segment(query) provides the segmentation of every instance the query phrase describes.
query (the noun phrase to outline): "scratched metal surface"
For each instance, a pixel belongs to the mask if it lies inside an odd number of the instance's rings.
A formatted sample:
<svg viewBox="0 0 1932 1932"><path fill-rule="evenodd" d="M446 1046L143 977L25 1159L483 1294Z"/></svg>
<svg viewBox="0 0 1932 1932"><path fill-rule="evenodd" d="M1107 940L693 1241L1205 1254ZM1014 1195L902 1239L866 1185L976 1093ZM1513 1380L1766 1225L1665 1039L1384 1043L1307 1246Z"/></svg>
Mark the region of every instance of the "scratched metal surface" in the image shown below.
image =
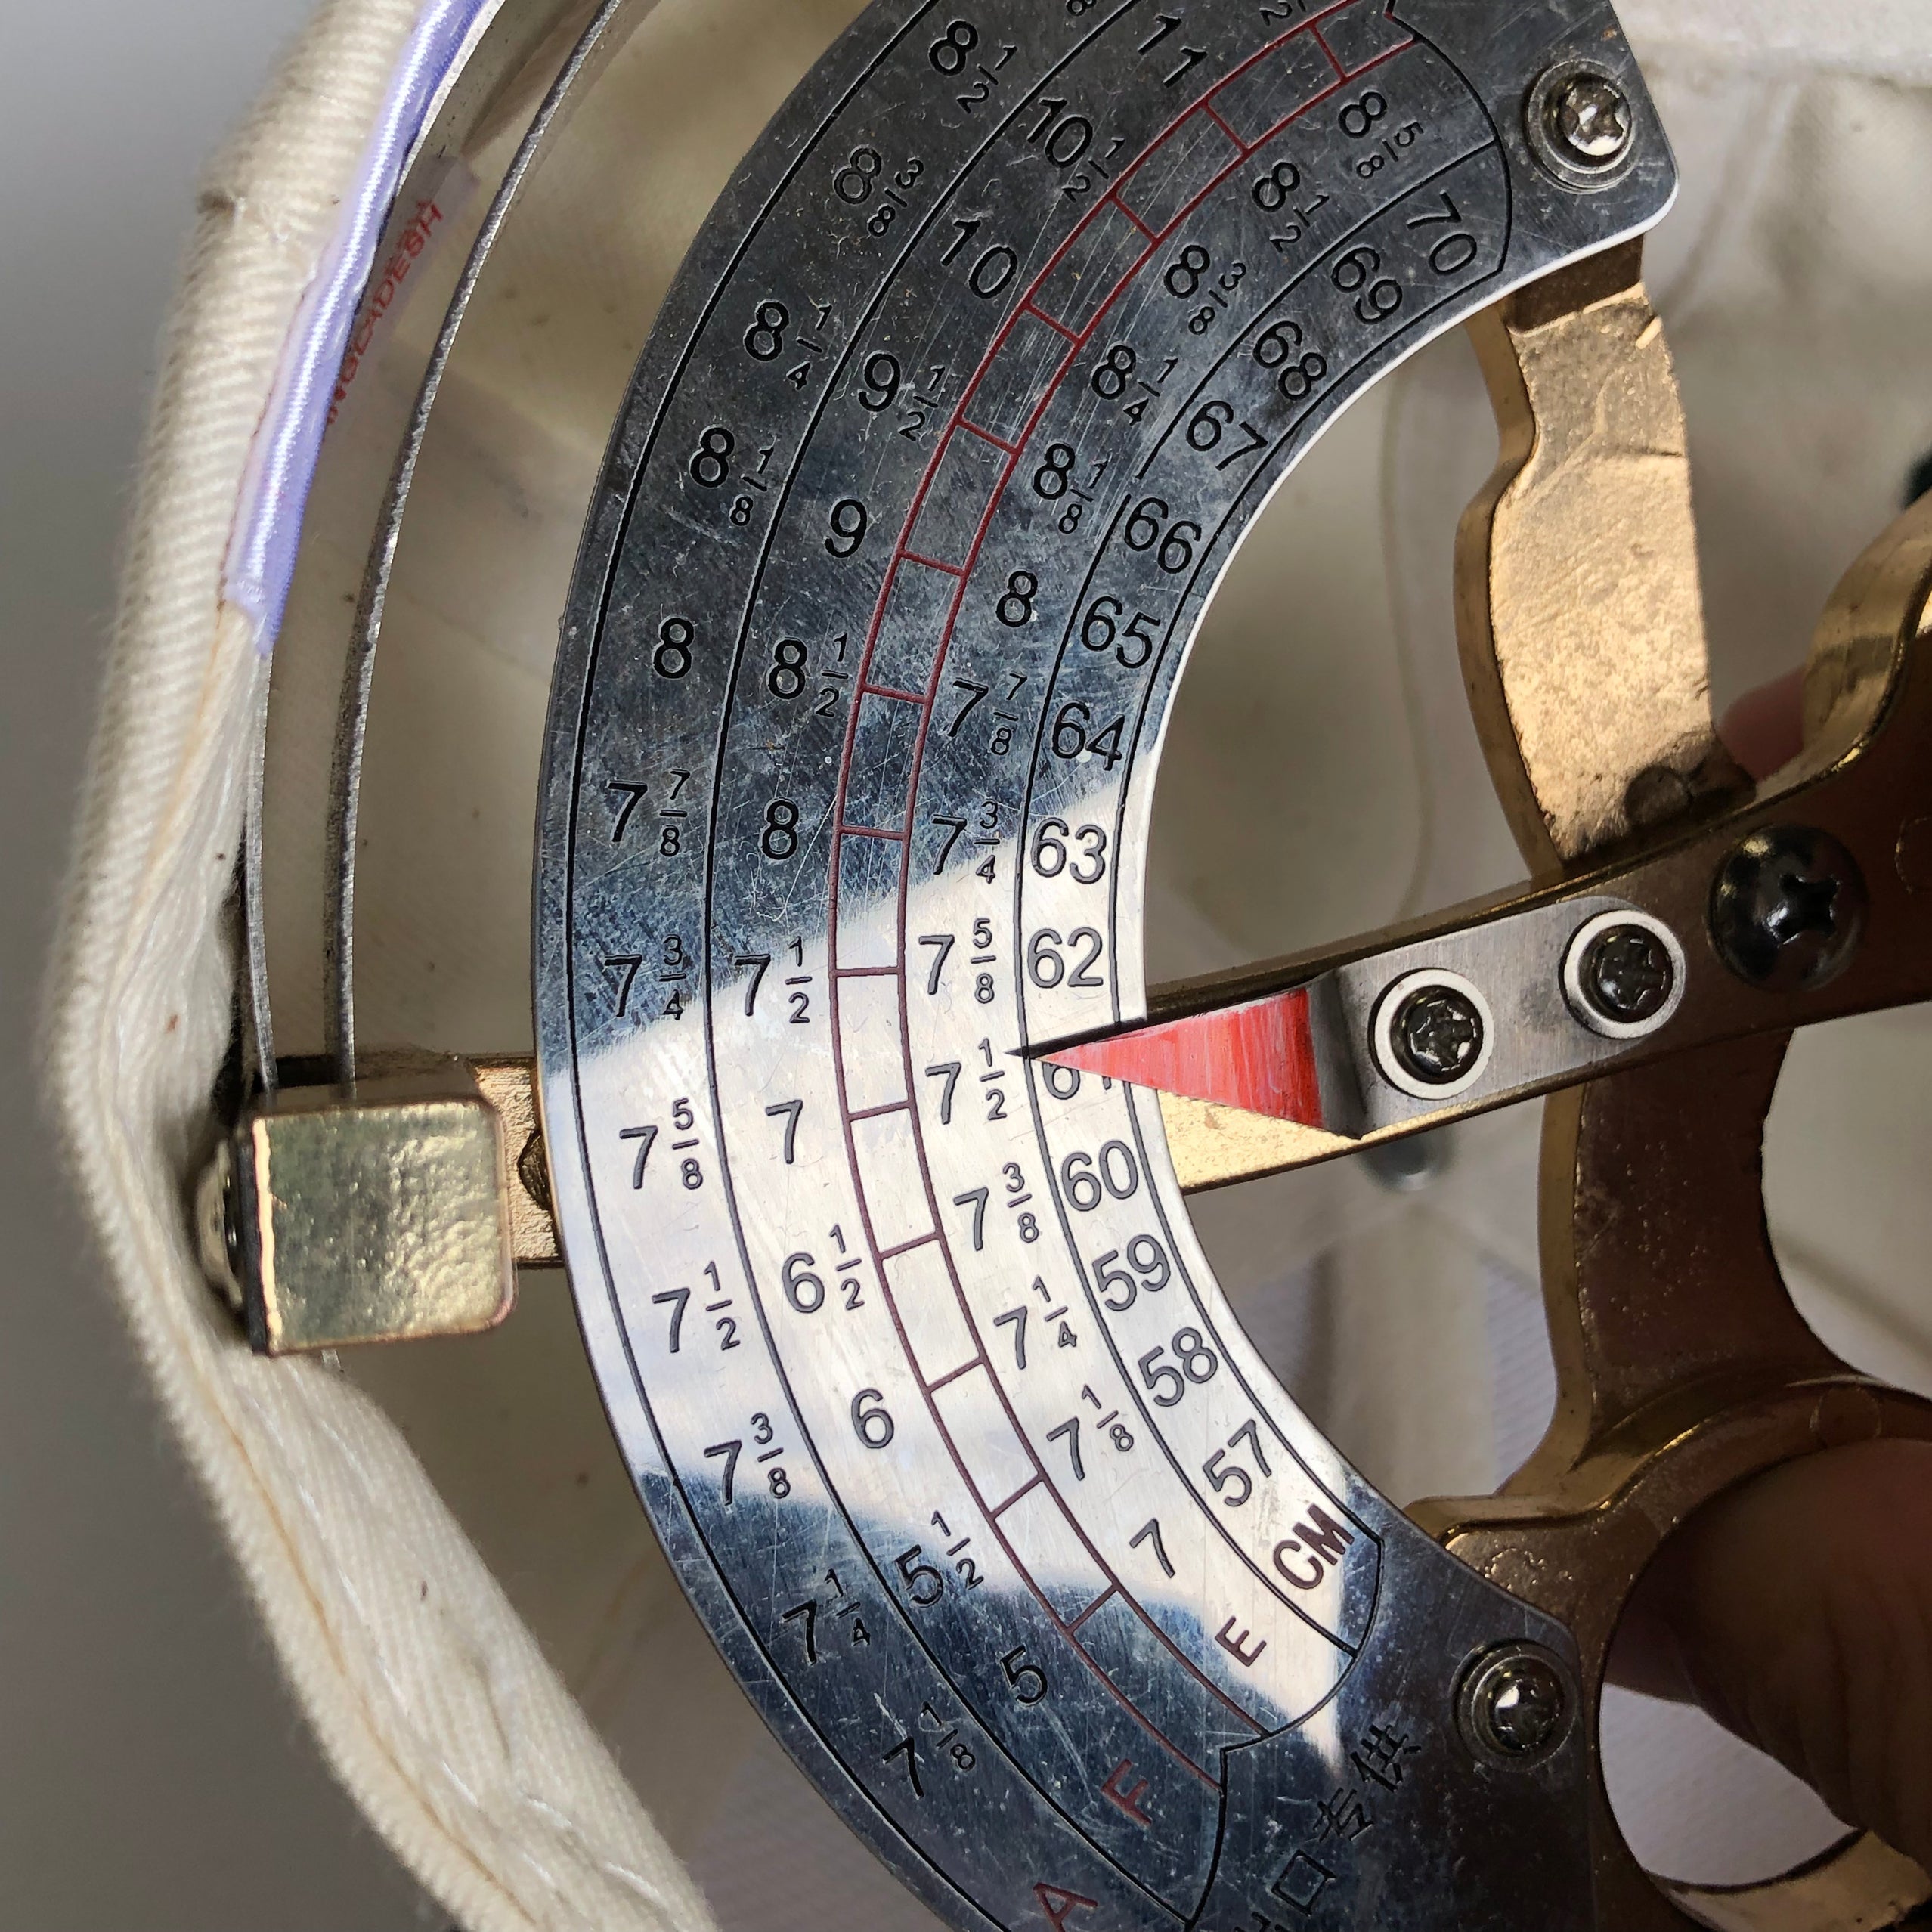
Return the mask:
<svg viewBox="0 0 1932 1932"><path fill-rule="evenodd" d="M1565 1633L1449 1560L1346 1465L1275 1382L1232 1318L1193 1236L1150 1101L1015 1057L1018 1048L1142 1014L1141 872L1163 721L1201 611L1257 509L1330 420L1379 373L1503 290L1655 221L1674 178L1660 128L1641 104L1635 164L1607 189L1578 193L1540 172L1523 136L1522 101L1552 60L1584 52L1638 82L1608 8L1578 0L1218 5L888 2L862 15L775 120L700 234L643 358L592 510L553 695L537 891L540 1076L562 1233L593 1365L644 1502L719 1646L800 1763L907 1883L959 1926L1571 1925L1587 1918L1581 1740L1528 1774L1478 1771L1455 1735L1454 1687L1473 1655L1523 1636L1569 1654Z"/></svg>

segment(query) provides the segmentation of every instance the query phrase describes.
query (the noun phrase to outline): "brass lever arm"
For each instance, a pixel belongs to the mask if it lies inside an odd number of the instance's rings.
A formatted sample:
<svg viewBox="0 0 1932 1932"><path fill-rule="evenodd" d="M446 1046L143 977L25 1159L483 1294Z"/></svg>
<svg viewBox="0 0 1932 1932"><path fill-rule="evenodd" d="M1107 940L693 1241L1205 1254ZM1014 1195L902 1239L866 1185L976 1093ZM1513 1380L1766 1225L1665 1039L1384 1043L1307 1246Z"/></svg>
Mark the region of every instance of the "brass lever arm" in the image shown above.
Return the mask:
<svg viewBox="0 0 1932 1932"><path fill-rule="evenodd" d="M1412 1512L1466 1562L1567 1623L1584 1658L1592 1718L1612 1637L1627 1596L1664 1540L1704 1500L1761 1469L1833 1444L1886 1434L1932 1438L1932 1407L1859 1377L1825 1349L1791 1305L1769 1249L1760 1191L1760 1135L1791 1023L1822 1014L1852 983L1924 997L1922 866L1915 835L1932 720L1924 651L1932 587L1932 505L1921 505L1889 531L1848 574L1819 630L1807 680L1807 751L1724 828L1828 823L1870 893L1867 920L1841 982L1800 990L1800 1011L1751 983L1726 989L1750 1034L1568 1089L1546 1107L1541 1200L1543 1289L1558 1376L1557 1410L1545 1441L1499 1497L1428 1502ZM1656 821L1708 809L1736 785L1708 720L1687 479L1668 362L1631 260L1620 289L1572 274L1506 305L1477 330L1505 442L1504 467L1464 522L1459 599L1465 667L1498 790L1531 867L1576 868ZM1915 1921L1932 1892L1925 1873L1868 1834L1786 1878L1728 1892L1655 1885L1638 1869L1612 1818L1599 1771L1591 1820L1597 1924L1627 1932L1697 1923L1734 1932L1869 1932ZM1574 472L1602 457L1597 534ZM1807 881L1787 876L1771 881L1794 932ZM1695 937L1708 952L1723 950L1722 921L1706 916ZM1627 575L1607 577L1589 559L1618 546ZM1648 424L1653 449L1643 444L1615 426ZM1568 542L1585 560L1562 576ZM1606 593L1621 622L1601 628Z"/></svg>

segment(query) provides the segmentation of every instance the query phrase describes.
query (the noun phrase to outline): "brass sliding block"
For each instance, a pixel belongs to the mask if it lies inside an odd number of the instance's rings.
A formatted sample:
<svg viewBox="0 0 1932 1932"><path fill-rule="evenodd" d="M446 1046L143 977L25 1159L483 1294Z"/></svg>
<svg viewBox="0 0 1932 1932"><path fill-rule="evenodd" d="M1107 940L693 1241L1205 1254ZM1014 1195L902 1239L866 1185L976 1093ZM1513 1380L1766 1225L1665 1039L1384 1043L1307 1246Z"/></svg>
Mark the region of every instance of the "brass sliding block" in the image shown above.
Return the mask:
<svg viewBox="0 0 1932 1932"><path fill-rule="evenodd" d="M426 1061L422 1070L337 1086L289 1086L252 1106L222 1143L199 1184L197 1221L203 1267L245 1321L252 1347L276 1356L373 1342L471 1334L493 1327L509 1314L516 1299L510 1168L503 1117L464 1062Z"/></svg>

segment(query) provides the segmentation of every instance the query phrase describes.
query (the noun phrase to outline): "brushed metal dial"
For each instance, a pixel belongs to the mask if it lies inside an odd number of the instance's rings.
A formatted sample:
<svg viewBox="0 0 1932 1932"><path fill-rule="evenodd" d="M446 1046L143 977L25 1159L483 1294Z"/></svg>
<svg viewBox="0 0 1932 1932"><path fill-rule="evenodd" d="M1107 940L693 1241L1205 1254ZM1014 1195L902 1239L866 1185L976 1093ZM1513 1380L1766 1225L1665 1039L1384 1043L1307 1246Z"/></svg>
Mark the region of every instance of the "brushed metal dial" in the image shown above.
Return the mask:
<svg viewBox="0 0 1932 1932"><path fill-rule="evenodd" d="M553 698L537 890L540 1079L561 1233L599 1386L647 1507L719 1646L803 1765L908 1882L959 1926L1563 1926L1587 1921L1586 1745L1575 1735L1521 1769L1478 1768L1457 1730L1458 1684L1495 1646L1525 1643L1568 1669L1567 1634L1451 1560L1351 1469L1277 1384L1229 1313L1193 1235L1151 1098L1018 1053L1142 1015L1141 872L1163 721L1205 602L1261 503L1346 401L1407 353L1511 287L1649 224L1671 194L1669 153L1609 9L1587 0L1248 1L881 0L840 41L766 131L698 238L642 360L591 512ZM1584 192L1544 170L1527 144L1523 104L1547 70L1583 56L1619 77L1633 104L1632 156L1614 185Z"/></svg>

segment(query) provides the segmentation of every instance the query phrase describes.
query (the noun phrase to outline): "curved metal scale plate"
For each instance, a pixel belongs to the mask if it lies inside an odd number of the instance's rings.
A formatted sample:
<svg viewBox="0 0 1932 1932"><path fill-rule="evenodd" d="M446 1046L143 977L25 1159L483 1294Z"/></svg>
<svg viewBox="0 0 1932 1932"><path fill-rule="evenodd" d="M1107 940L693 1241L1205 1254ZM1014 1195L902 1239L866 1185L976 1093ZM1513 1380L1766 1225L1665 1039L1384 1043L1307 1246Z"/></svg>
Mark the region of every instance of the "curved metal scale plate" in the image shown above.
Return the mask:
<svg viewBox="0 0 1932 1932"><path fill-rule="evenodd" d="M769 128L699 236L642 363L592 512L554 691L537 883L539 1057L560 1227L595 1371L646 1503L716 1640L803 1765L910 1884L962 1927L1559 1926L1587 1918L1584 1748L1577 1738L1530 1774L1478 1770L1456 1733L1455 1687L1472 1656L1522 1637L1573 1655L1565 1633L1451 1560L1349 1469L1276 1383L1231 1317L1193 1236L1151 1097L1018 1052L1141 1016L1141 868L1163 720L1206 600L1265 497L1346 401L1405 354L1513 286L1647 226L1670 196L1670 158L1609 10L1587 0L1261 0L1159 8L1159 0L881 0L841 41ZM1639 106L1633 165L1587 194L1541 172L1524 136L1523 102L1553 62L1581 56L1615 71Z"/></svg>

